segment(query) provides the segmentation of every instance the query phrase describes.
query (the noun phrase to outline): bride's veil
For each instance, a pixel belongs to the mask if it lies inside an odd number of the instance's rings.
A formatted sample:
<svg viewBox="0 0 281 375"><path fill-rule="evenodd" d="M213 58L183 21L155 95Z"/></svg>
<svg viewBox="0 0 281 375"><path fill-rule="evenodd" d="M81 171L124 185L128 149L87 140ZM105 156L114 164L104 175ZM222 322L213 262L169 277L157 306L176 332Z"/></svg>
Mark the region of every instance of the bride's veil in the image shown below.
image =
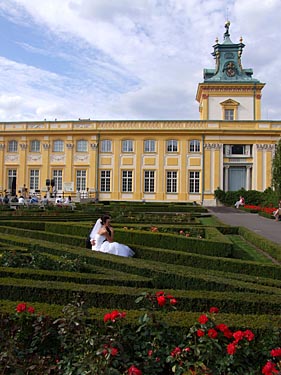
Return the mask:
<svg viewBox="0 0 281 375"><path fill-rule="evenodd" d="M100 218L96 221L96 222L91 232L90 233L90 238L93 239L94 239L95 235L98 233L102 226L102 222Z"/></svg>

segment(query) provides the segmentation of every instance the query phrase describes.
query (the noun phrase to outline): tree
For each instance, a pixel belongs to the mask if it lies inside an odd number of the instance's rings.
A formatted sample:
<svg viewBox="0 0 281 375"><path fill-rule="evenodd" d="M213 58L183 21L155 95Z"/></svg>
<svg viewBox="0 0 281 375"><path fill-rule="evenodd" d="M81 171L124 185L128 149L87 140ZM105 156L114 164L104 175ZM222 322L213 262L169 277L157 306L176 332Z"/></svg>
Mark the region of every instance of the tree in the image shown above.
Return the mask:
<svg viewBox="0 0 281 375"><path fill-rule="evenodd" d="M281 139L279 139L278 143L277 143L274 157L272 163L272 185L277 195L279 201L281 198Z"/></svg>

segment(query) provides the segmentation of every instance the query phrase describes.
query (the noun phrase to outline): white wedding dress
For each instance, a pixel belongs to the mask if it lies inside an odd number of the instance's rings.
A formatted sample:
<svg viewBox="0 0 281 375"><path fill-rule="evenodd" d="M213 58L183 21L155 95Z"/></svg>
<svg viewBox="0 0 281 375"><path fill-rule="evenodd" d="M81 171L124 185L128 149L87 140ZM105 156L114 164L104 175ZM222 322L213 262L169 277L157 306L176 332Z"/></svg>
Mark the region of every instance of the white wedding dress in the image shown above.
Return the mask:
<svg viewBox="0 0 281 375"><path fill-rule="evenodd" d="M108 242L105 236L97 233L96 235L95 233L95 244L96 245L92 246L92 250L98 251L115 255L126 257L130 257L134 256L134 251L127 246L119 243L117 242Z"/></svg>

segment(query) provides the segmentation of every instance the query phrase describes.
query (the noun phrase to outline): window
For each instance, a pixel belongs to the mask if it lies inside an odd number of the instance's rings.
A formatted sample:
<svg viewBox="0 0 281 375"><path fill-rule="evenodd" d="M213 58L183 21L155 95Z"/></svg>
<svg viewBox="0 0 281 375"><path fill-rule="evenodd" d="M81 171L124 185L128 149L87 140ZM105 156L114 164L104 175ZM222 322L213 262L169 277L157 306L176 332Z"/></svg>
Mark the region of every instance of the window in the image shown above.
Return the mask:
<svg viewBox="0 0 281 375"><path fill-rule="evenodd" d="M199 171L193 171L189 173L189 192L192 193L199 193L200 182L200 178Z"/></svg>
<svg viewBox="0 0 281 375"><path fill-rule="evenodd" d="M156 149L155 144L155 140L145 140L144 143L144 152L155 152Z"/></svg>
<svg viewBox="0 0 281 375"><path fill-rule="evenodd" d="M64 142L61 140L55 140L53 143L53 152L63 152L64 150Z"/></svg>
<svg viewBox="0 0 281 375"><path fill-rule="evenodd" d="M232 109L225 109L224 115L224 119L229 121L233 121L234 119L234 110Z"/></svg>
<svg viewBox="0 0 281 375"><path fill-rule="evenodd" d="M178 150L178 141L176 140L168 140L166 144L167 150L167 152L177 152Z"/></svg>
<svg viewBox="0 0 281 375"><path fill-rule="evenodd" d="M76 190L79 191L85 191L86 189L86 170L76 170Z"/></svg>
<svg viewBox="0 0 281 375"><path fill-rule="evenodd" d="M17 170L13 169L9 169L8 172L8 189L12 191L15 191L16 189L16 184Z"/></svg>
<svg viewBox="0 0 281 375"><path fill-rule="evenodd" d="M198 140L191 140L189 146L189 152L200 152L200 141Z"/></svg>
<svg viewBox="0 0 281 375"><path fill-rule="evenodd" d="M229 98L223 102L220 103L222 110L222 116L223 120L229 121L233 121L238 119L238 110L240 103L235 101L234 100Z"/></svg>
<svg viewBox="0 0 281 375"><path fill-rule="evenodd" d="M132 192L132 171L122 171L122 192Z"/></svg>
<svg viewBox="0 0 281 375"><path fill-rule="evenodd" d="M87 152L88 150L88 141L84 140L78 140L76 145L77 149L77 152Z"/></svg>
<svg viewBox="0 0 281 375"><path fill-rule="evenodd" d="M122 143L122 152L133 152L133 141L131 140L123 140Z"/></svg>
<svg viewBox="0 0 281 375"><path fill-rule="evenodd" d="M30 189L36 190L39 189L39 170L30 170L30 181L29 183Z"/></svg>
<svg viewBox="0 0 281 375"><path fill-rule="evenodd" d="M57 190L62 190L62 170L53 170L53 177L55 184L56 191Z"/></svg>
<svg viewBox="0 0 281 375"><path fill-rule="evenodd" d="M111 172L108 170L102 170L100 176L100 191L103 192L110 192L111 188L110 190L111 181L110 176L111 178Z"/></svg>
<svg viewBox="0 0 281 375"><path fill-rule="evenodd" d="M101 145L101 152L105 152L104 153L108 152L112 152L112 141L110 140L102 140Z"/></svg>
<svg viewBox="0 0 281 375"><path fill-rule="evenodd" d="M32 140L30 144L30 152L40 152L40 141L36 140Z"/></svg>
<svg viewBox="0 0 281 375"><path fill-rule="evenodd" d="M155 191L155 171L144 171L144 192L149 193L154 193Z"/></svg>
<svg viewBox="0 0 281 375"><path fill-rule="evenodd" d="M17 152L18 150L18 142L14 140L10 141L8 143L8 152Z"/></svg>
<svg viewBox="0 0 281 375"><path fill-rule="evenodd" d="M166 181L167 187L167 193L177 193L177 171L167 171L167 177Z"/></svg>

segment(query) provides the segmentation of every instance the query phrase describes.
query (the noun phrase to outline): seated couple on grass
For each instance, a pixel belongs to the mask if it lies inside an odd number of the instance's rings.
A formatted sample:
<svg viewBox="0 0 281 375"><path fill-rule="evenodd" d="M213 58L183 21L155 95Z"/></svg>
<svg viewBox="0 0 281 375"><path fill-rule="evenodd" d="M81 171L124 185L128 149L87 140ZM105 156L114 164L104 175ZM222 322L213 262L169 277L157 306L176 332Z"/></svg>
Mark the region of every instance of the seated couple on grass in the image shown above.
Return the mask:
<svg viewBox="0 0 281 375"><path fill-rule="evenodd" d="M92 246L92 250L115 255L126 257L130 257L134 256L134 251L127 246L113 241L114 231L110 224L111 219L109 215L104 215L99 219L98 219L92 230L90 234L90 238Z"/></svg>

